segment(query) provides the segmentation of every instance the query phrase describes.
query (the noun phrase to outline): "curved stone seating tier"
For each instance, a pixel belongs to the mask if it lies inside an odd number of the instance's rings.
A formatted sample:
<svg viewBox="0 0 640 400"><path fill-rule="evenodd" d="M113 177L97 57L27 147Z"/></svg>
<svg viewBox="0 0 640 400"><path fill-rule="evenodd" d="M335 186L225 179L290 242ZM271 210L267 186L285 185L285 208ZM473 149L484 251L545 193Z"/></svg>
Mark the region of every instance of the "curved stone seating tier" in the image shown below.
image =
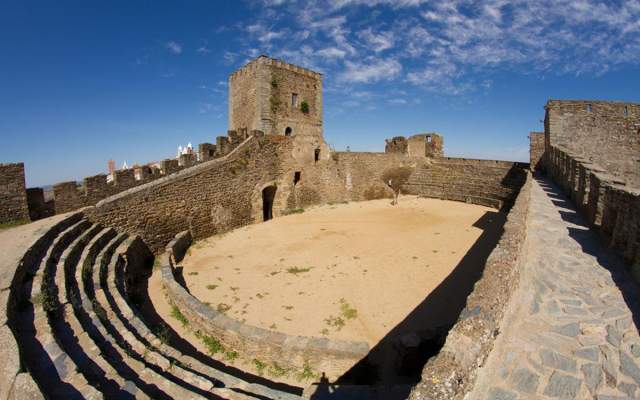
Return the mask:
<svg viewBox="0 0 640 400"><path fill-rule="evenodd" d="M299 400L299 396L249 382L215 369L181 353L156 337L128 303L125 280L128 270L127 254L138 248L146 248L139 238L117 233L114 229L92 224L79 212L62 220L40 236L24 255L14 275L11 287L0 299L7 308L7 327L3 327L3 343L10 347L5 367L0 371L12 387L4 387L4 382L0 383L0 398L33 400L38 398L67 399L199 399L222 398L235 400L262 399Z"/></svg>
<svg viewBox="0 0 640 400"><path fill-rule="evenodd" d="M515 167L512 163L502 162L488 162L480 160L454 159L445 158L436 160L432 163L422 168L418 168L412 175L404 188L410 194L415 194L426 197L465 202L492 207L500 209L505 205L512 205L515 196L526 179L526 174L518 172L514 173L509 172Z"/></svg>
<svg viewBox="0 0 640 400"><path fill-rule="evenodd" d="M222 345L238 352L241 356L260 360L269 364L275 363L284 368L295 371L301 371L310 364L315 369L326 371L337 371L344 372L366 356L370 347L364 342L333 340L322 338L287 335L283 333L263 329L239 322L209 307L190 294L187 290L176 281L173 269L176 263L180 261L191 242L191 235L188 231L178 234L174 240L167 245L166 252L161 259L162 280L170 302L181 310L193 328L220 341Z"/></svg>
<svg viewBox="0 0 640 400"><path fill-rule="evenodd" d="M27 274L33 278L24 283L23 292L14 294L20 297L14 300L23 304L13 320L13 326L17 341L20 348L23 361L42 392L51 397L66 398L102 398L100 392L93 388L79 371L74 360L67 354L54 335L57 323L56 316L62 313L54 286L55 278L48 275L56 270L66 248L80 236L91 224L85 220L79 220L82 216L72 216L71 224L54 239L39 262L33 264ZM50 325L50 316L54 324Z"/></svg>
<svg viewBox="0 0 640 400"><path fill-rule="evenodd" d="M112 300L120 310L120 315L128 330L134 334L146 347L153 346L161 357L165 358L173 365L178 365L184 368L183 377L203 389L217 391L221 388L213 388L213 384L229 389L273 399L299 399L299 396L272 389L263 385L248 382L211 367L194 358L180 352L163 342L143 321L137 310L129 305L128 296L125 287L125 277L130 264L122 257L126 252L126 248L135 243L140 238L132 238L126 242L124 247L114 254L114 262L110 263L107 273L107 286L112 296ZM233 393L226 392L228 396ZM236 392L235 397L240 396Z"/></svg>

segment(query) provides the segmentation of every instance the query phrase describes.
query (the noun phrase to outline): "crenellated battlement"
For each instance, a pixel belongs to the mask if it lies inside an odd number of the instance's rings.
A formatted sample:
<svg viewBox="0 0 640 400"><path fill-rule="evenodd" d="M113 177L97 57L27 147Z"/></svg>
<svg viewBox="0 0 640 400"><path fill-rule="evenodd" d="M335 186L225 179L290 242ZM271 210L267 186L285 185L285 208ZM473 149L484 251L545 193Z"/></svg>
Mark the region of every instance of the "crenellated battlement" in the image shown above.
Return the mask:
<svg viewBox="0 0 640 400"><path fill-rule="evenodd" d="M110 180L108 175L103 173L93 176L85 177L80 184L74 181L61 182L53 185L53 208L55 214L65 213L87 206L91 206L108 197L197 165L201 163L225 156L241 143L249 137L247 129L242 129L238 131L228 131L227 136L217 136L215 145L210 143L202 143L198 145L198 152L182 154L177 158L165 159L159 162L114 171L113 175ZM39 196L40 192L34 192L34 196Z"/></svg>
<svg viewBox="0 0 640 400"><path fill-rule="evenodd" d="M271 58L265 55L261 55L259 56L231 74L229 79L233 81L235 79L256 71L259 65L268 65L300 74L317 79L322 79L322 74L303 67L288 63L284 61Z"/></svg>

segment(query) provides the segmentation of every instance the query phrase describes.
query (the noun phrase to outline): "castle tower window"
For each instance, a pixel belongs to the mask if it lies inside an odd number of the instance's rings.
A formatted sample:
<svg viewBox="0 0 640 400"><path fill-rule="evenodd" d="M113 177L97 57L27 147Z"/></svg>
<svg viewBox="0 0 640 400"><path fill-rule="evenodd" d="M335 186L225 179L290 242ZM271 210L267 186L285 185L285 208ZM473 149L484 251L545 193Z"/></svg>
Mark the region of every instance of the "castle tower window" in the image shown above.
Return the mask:
<svg viewBox="0 0 640 400"><path fill-rule="evenodd" d="M591 113L593 111L592 106L591 104L587 104L587 112Z"/></svg>
<svg viewBox="0 0 640 400"><path fill-rule="evenodd" d="M293 179L294 186L300 181L301 177L301 172L299 171L295 171L294 174L294 181Z"/></svg>
<svg viewBox="0 0 640 400"><path fill-rule="evenodd" d="M431 136L427 136L427 141L426 139L427 143L431 143L432 139L432 138Z"/></svg>
<svg viewBox="0 0 640 400"><path fill-rule="evenodd" d="M291 102L291 107L293 108L297 108L298 106L298 94L296 93L292 93Z"/></svg>
<svg viewBox="0 0 640 400"><path fill-rule="evenodd" d="M291 127L287 127L285 130L285 136L291 136L292 132L292 128Z"/></svg>
<svg viewBox="0 0 640 400"><path fill-rule="evenodd" d="M315 162L319 161L320 154L320 150L318 147L316 150L315 148L314 155L314 160Z"/></svg>
<svg viewBox="0 0 640 400"><path fill-rule="evenodd" d="M628 108L626 105L624 108L624 115L625 117L628 116Z"/></svg>

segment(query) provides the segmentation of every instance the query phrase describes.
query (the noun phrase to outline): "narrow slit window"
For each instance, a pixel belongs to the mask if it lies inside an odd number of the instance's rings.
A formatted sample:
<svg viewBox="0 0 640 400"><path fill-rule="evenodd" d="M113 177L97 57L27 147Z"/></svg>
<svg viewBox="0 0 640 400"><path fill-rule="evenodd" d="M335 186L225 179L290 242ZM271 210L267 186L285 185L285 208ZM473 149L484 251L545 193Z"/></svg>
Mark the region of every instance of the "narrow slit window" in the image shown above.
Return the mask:
<svg viewBox="0 0 640 400"><path fill-rule="evenodd" d="M299 171L295 171L294 174L294 181L293 179L294 186L300 181L301 177L301 172Z"/></svg>
<svg viewBox="0 0 640 400"><path fill-rule="evenodd" d="M320 149L315 149L314 154L314 160L315 162L319 161L320 153Z"/></svg>
<svg viewBox="0 0 640 400"><path fill-rule="evenodd" d="M593 110L592 106L591 104L587 104L587 112L591 113Z"/></svg>
<svg viewBox="0 0 640 400"><path fill-rule="evenodd" d="M628 106L625 106L624 109L624 116L627 117L628 115Z"/></svg>
<svg viewBox="0 0 640 400"><path fill-rule="evenodd" d="M291 107L293 108L297 108L298 104L298 94L296 93L292 93L291 102Z"/></svg>

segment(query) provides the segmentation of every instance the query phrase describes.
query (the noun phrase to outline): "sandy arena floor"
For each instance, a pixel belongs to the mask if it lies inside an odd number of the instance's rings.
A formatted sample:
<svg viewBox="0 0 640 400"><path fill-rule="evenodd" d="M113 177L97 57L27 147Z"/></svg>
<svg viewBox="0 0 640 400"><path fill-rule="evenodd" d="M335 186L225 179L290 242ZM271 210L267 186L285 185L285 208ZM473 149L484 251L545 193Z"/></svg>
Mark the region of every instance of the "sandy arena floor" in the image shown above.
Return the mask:
<svg viewBox="0 0 640 400"><path fill-rule="evenodd" d="M277 218L266 223L248 226L194 243L183 263L183 274L192 295L235 318L254 325L291 334L366 341L373 346L425 299L452 271L483 231L473 226L490 208L462 203L404 196L396 208L384 200L316 207L299 214ZM437 326L439 321L429 321L431 326Z"/></svg>

